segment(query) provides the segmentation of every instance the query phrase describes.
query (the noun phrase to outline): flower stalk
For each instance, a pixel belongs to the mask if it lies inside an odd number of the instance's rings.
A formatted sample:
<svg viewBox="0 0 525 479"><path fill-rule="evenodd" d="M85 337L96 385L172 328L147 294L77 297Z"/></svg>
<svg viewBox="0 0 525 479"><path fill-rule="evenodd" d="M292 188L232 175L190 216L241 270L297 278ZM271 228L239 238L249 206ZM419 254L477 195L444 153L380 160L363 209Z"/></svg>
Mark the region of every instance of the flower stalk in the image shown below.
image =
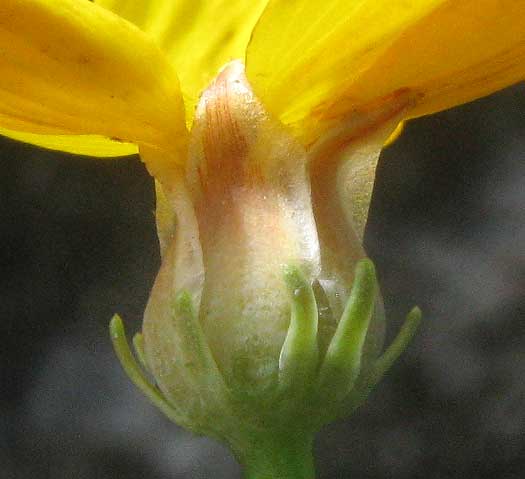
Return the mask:
<svg viewBox="0 0 525 479"><path fill-rule="evenodd" d="M253 447L238 455L239 462L244 465L245 479L315 479L315 469L312 450L313 444L313 434L308 431L285 431L274 435L254 438Z"/></svg>

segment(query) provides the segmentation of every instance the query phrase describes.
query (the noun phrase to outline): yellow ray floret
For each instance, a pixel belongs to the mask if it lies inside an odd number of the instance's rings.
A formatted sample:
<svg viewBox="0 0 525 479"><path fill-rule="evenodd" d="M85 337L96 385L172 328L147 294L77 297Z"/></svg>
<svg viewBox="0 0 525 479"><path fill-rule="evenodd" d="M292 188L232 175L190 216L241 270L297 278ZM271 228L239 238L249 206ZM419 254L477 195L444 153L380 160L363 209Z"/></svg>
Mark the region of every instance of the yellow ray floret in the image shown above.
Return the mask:
<svg viewBox="0 0 525 479"><path fill-rule="evenodd" d="M97 3L133 22L150 35L154 37L173 63L180 79L188 111L188 123L193 115L193 110L202 92L225 64L234 59L244 58L245 50L252 30L268 0L96 0Z"/></svg>
<svg viewBox="0 0 525 479"><path fill-rule="evenodd" d="M133 152L129 145L117 146L121 140L161 148L168 146L175 149L186 140L182 101L175 71L155 44L131 23L88 1L68 0L1 0L0 9L0 132L9 135L11 130L30 134L17 133L10 136L44 146L93 155L98 147L102 156ZM77 138L55 136L76 134L97 135ZM100 137L118 139L109 143ZM46 141L41 135L55 135Z"/></svg>
<svg viewBox="0 0 525 479"><path fill-rule="evenodd" d="M312 142L326 130L354 111L367 110L367 105L379 103L397 92L413 92L415 107L407 116L418 116L460 104L521 80L525 77L525 0L370 0L352 1L326 0L322 2L307 0L272 0L255 29L247 53L247 74L256 91L268 108L284 122L296 127L306 142Z"/></svg>
<svg viewBox="0 0 525 479"><path fill-rule="evenodd" d="M109 138L97 135L41 135L0 128L0 135L19 141L48 149L55 150L81 155L103 158L109 158L132 155L138 153L138 149L136 145L129 143L113 140Z"/></svg>

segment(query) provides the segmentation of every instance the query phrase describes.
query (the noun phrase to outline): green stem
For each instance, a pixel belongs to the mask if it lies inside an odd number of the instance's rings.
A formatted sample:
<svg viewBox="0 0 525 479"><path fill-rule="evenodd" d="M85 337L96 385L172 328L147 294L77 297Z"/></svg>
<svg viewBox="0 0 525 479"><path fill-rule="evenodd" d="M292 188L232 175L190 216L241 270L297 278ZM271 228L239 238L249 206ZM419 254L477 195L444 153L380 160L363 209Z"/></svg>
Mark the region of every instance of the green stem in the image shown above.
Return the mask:
<svg viewBox="0 0 525 479"><path fill-rule="evenodd" d="M241 463L245 466L245 479L315 479L315 472L312 448L313 444L313 435L309 432L300 434L285 433L256 439L249 451L244 451L239 455Z"/></svg>

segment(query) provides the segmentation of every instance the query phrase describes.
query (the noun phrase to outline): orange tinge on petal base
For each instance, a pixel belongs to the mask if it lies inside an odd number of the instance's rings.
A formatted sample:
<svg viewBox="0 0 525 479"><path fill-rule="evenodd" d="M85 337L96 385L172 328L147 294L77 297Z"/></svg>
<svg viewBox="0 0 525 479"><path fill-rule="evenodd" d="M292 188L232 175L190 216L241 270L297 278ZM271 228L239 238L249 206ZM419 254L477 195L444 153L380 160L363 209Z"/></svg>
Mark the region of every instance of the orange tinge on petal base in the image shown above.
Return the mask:
<svg viewBox="0 0 525 479"><path fill-rule="evenodd" d="M172 319L173 298L183 290L192 295L201 325L217 364L229 387L256 395L275 385L279 364L279 356L290 321L290 299L283 273L286 266L298 266L313 284L320 312L319 345L321 352L333 334L350 288L356 261L364 256L360 239L351 226L352 216L341 203L346 200L347 186L342 187L341 175L350 175L354 166L362 167L361 159L370 153L376 157L383 142L395 126L399 103L386 118L387 128L382 115L365 114L341 124L336 133L338 143L347 135L355 145L354 154L334 150L331 136L324 138L309 152L277 121L269 116L250 88L241 62L232 62L226 66L202 96L196 111L190 142L188 158L171 185L157 185L158 208L157 215L163 260L145 313L144 334L147 360L164 394L176 404L190 400L198 404L203 391L193 387L187 359L181 361L176 352L184 348L184 336ZM368 353L376 356L382 344L383 322L380 306L367 338ZM373 141L356 137L346 130L366 132ZM357 158L354 165L348 168L347 158ZM145 162L154 153L142 151ZM331 161L322 160L329 153Z"/></svg>

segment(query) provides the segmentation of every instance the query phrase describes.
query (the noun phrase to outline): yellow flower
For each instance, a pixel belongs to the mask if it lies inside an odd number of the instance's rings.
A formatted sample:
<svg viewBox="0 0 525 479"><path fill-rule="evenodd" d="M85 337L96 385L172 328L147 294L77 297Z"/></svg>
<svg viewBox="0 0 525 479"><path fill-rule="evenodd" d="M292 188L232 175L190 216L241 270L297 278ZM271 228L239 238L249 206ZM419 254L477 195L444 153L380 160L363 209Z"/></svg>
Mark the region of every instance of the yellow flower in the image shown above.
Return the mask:
<svg viewBox="0 0 525 479"><path fill-rule="evenodd" d="M1 84L0 125L3 135L54 149L96 156L118 156L138 152L136 147L144 144L173 151L175 140L184 141L184 123L191 125L192 111L202 92L225 63L238 58L246 61L248 80L267 109L292 129L309 146L324 132L353 115L408 89L416 100L404 116L413 117L435 112L480 97L524 78L524 2L520 0L432 0L304 1L233 0L229 1L99 0L92 4L85 0L5 0L0 7ZM180 80L187 113L185 120L176 75Z"/></svg>
<svg viewBox="0 0 525 479"><path fill-rule="evenodd" d="M360 243L367 215L377 159L384 143L403 120L439 111L493 92L525 78L525 0L192 0L2 0L0 7L0 134L48 148L103 158L138 153L157 182L157 223L163 261L144 318L146 360L174 418L191 428L227 439L250 464L254 437L269 439L267 421L278 423L275 401L282 401L282 388L274 391L276 381L304 401L304 392L289 382L301 376L306 384L319 363L319 391L341 386L343 392L326 401L346 405L351 386L337 383L346 378L352 385L361 371L372 371L382 344L383 322L379 303L373 316L367 309L351 376L342 376L327 359L333 352L331 338L337 336L356 263L364 254ZM292 418L280 432L302 416L301 432L315 428L341 411L324 411L320 395L308 407L286 404L282 408ZM303 356L296 357L294 318L309 317L313 336L302 330ZM374 277L365 263L363 277Z"/></svg>

